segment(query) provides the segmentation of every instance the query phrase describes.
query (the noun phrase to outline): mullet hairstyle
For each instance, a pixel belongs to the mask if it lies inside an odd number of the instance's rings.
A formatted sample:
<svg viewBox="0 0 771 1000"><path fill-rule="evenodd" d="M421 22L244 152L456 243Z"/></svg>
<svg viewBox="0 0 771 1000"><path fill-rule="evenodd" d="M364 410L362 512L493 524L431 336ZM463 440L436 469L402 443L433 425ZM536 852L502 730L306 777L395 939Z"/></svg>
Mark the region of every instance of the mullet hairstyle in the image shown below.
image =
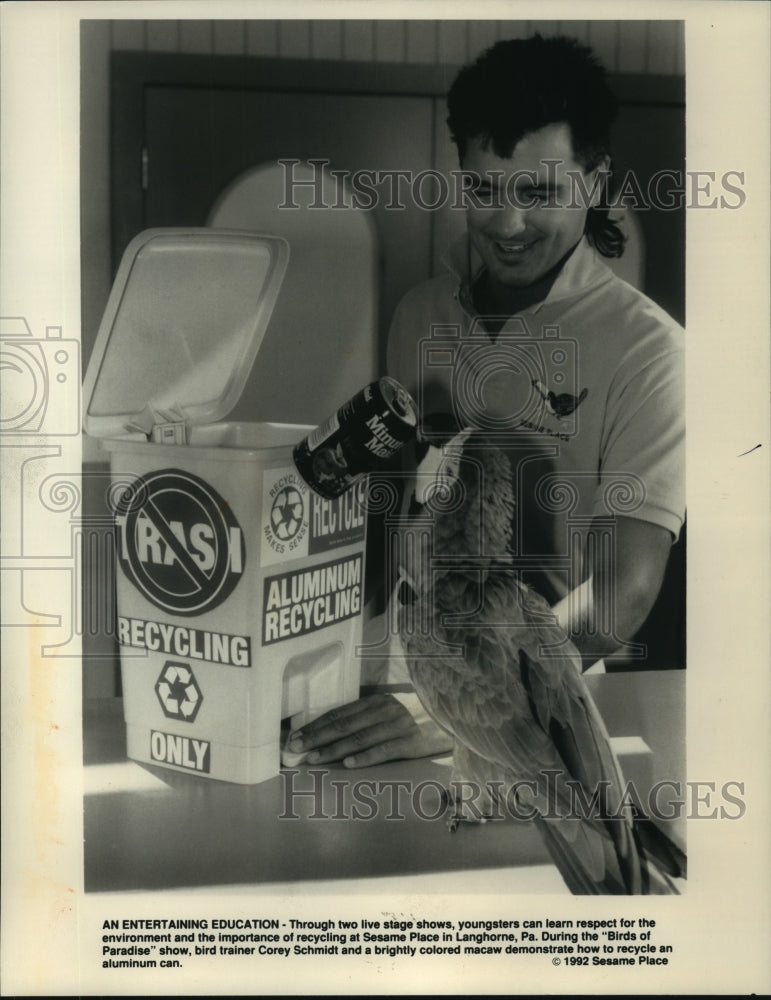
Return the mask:
<svg viewBox="0 0 771 1000"><path fill-rule="evenodd" d="M576 159L586 172L595 169L610 152L610 132L617 113L617 101L608 84L606 72L592 50L573 39L560 36L545 38L537 34L531 38L498 42L459 72L448 94L448 125L462 164L469 141L479 137L485 149L491 148L500 158L509 158L522 137L547 125L565 122L569 126ZM602 204L588 209L585 230L588 239L604 257L622 256L625 237L618 224L610 219L608 202L612 174L606 180Z"/></svg>

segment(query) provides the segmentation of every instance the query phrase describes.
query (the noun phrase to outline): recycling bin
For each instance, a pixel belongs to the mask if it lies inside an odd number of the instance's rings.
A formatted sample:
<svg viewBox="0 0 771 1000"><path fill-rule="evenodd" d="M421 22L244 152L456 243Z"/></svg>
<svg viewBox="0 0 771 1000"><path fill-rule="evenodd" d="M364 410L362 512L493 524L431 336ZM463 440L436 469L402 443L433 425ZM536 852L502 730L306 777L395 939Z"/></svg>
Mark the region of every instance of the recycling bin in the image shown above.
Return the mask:
<svg viewBox="0 0 771 1000"><path fill-rule="evenodd" d="M225 419L242 393L280 290L290 250L283 239L254 233L206 229L162 229L144 231L127 247L113 286L84 383L84 427L110 456L110 503L115 525L117 624L128 754L134 760L227 781L254 784L276 775L280 766L282 719L295 728L328 709L359 697L359 662L355 654L361 633L366 525L363 484L334 500L323 499L308 488L293 465L292 447L310 428L285 424L229 422Z"/></svg>

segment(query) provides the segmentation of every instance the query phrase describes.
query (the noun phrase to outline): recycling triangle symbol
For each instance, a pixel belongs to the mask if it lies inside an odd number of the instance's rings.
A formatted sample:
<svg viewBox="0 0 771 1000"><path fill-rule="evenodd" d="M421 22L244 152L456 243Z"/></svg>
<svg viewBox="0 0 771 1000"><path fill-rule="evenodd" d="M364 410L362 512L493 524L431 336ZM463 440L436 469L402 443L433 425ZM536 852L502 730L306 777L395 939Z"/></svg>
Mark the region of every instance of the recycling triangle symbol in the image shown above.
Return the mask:
<svg viewBox="0 0 771 1000"><path fill-rule="evenodd" d="M155 685L156 694L166 717L182 721L194 722L204 697L191 670L186 664L167 661Z"/></svg>

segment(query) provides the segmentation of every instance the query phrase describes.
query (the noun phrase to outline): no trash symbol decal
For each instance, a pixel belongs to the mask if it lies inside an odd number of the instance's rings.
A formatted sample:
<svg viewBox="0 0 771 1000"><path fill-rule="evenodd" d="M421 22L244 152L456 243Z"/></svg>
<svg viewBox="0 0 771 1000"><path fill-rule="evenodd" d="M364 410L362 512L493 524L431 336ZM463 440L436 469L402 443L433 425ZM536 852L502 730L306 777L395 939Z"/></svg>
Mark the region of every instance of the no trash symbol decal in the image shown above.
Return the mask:
<svg viewBox="0 0 771 1000"><path fill-rule="evenodd" d="M151 603L165 611L186 616L198 615L219 605L230 595L243 574L245 561L245 544L242 529L226 502L209 484L187 472L170 469L151 473L138 479L127 488L118 501L115 519L120 563L127 577Z"/></svg>

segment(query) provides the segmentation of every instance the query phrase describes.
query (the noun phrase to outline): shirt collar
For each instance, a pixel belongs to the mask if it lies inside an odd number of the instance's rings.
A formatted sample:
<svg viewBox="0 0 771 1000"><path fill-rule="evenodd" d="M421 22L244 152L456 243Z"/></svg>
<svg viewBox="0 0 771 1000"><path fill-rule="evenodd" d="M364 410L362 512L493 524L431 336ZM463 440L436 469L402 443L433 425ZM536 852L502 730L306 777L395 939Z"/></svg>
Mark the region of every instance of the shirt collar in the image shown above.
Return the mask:
<svg viewBox="0 0 771 1000"><path fill-rule="evenodd" d="M561 270L544 299L523 310L524 313L537 313L544 305L570 298L610 279L613 274L584 235ZM445 265L458 281L458 299L467 311L474 313L471 296L471 286L484 269L484 263L468 239L469 235L465 234L453 244L444 260Z"/></svg>

